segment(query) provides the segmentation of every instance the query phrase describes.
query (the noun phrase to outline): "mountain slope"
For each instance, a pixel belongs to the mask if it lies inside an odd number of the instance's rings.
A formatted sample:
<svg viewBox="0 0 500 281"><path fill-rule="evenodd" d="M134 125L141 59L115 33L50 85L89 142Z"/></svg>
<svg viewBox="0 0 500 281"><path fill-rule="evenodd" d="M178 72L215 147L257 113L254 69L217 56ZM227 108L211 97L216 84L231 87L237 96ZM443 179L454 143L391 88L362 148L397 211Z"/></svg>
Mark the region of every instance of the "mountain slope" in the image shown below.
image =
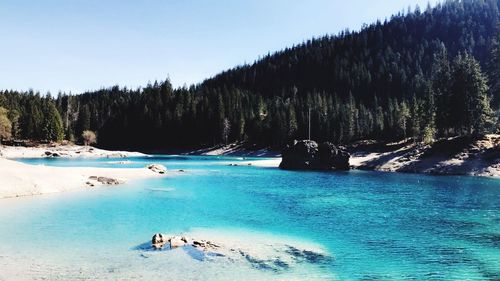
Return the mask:
<svg viewBox="0 0 500 281"><path fill-rule="evenodd" d="M36 93L0 92L0 106L8 108L14 138L53 140L51 136L60 136L58 123L62 120L65 138L78 141L84 130L97 131L100 146L111 148L162 148L176 146L208 146L240 140L263 145L279 147L293 138L307 138L311 120L311 138L320 141L326 140L344 144L360 139L372 138L390 140L412 137L416 140L431 141L434 137L474 134L495 130L493 125L497 121L490 111L487 83L500 85L497 80L500 66L491 65L492 50L500 50L500 27L498 29L500 0L453 0L425 10L395 15L389 20L372 24L357 32L343 32L338 35L314 39L268 56L250 65L236 67L189 88L173 89L168 80L132 90L116 86L75 96L62 94L56 98L40 96ZM50 108L54 103L61 118Z"/></svg>

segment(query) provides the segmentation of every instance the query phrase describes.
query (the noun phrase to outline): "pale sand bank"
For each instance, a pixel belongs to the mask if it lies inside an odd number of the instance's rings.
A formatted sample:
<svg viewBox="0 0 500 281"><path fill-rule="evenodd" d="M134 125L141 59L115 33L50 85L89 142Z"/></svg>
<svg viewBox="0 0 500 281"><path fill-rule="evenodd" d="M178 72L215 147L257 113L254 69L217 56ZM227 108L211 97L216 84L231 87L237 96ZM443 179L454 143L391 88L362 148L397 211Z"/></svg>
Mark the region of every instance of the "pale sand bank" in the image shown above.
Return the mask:
<svg viewBox="0 0 500 281"><path fill-rule="evenodd" d="M88 146L70 145L58 145L54 146L46 145L42 145L34 147L26 147L0 146L0 156L7 158L29 158L52 157L55 153L57 157L85 157L108 158L139 157L143 157L148 155L139 152L117 151L109 151Z"/></svg>
<svg viewBox="0 0 500 281"><path fill-rule="evenodd" d="M374 148L369 147L353 149L351 156L350 163L353 168L382 171L395 172L418 173L441 175L457 175L480 176L500 178L500 135L490 134L478 140L470 140L458 138L452 138L445 140L441 140L431 145L425 145L408 142L404 142L389 144Z"/></svg>
<svg viewBox="0 0 500 281"><path fill-rule="evenodd" d="M248 165L260 167L271 167L278 168L280 164L282 159L281 157L276 157L278 158L271 159L255 160L249 161L245 161L240 164L242 165Z"/></svg>
<svg viewBox="0 0 500 281"><path fill-rule="evenodd" d="M151 177L162 176L145 168L100 168L78 167L60 167L40 166L30 165L11 160L0 158L0 198L5 198L36 195L66 191L85 188L96 188L88 186L89 177L94 176L112 178L125 182L130 180ZM101 184L97 184L96 187Z"/></svg>
<svg viewBox="0 0 500 281"><path fill-rule="evenodd" d="M203 148L191 151L184 154L191 155L219 156L230 156L253 157L278 157L281 155L280 151L272 150L265 148L256 149L252 147L247 147L243 142L239 142L226 145L218 145L213 147Z"/></svg>

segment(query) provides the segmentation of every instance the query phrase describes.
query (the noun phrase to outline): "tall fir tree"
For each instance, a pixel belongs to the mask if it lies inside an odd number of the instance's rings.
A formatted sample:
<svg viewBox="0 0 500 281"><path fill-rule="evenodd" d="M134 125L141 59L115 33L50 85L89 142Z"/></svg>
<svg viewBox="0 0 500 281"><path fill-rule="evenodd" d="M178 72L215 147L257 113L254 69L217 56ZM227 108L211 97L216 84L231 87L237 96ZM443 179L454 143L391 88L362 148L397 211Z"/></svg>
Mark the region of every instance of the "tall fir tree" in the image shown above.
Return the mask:
<svg viewBox="0 0 500 281"><path fill-rule="evenodd" d="M492 125L492 110L490 106L490 99L488 95L488 89L487 78L481 70L480 66L476 59L466 52L457 56L454 61L452 76L452 94L451 98L453 106L451 117L455 125L456 132L470 134L477 134L485 132L488 127Z"/></svg>
<svg viewBox="0 0 500 281"><path fill-rule="evenodd" d="M436 118L436 125L440 130L440 135L446 135L453 122L451 118L450 98L451 80L451 70L448 55L445 49L443 49L435 56L432 68L432 90L435 94Z"/></svg>
<svg viewBox="0 0 500 281"><path fill-rule="evenodd" d="M63 123L60 115L56 108L55 104L50 100L46 102L44 114L44 120L42 128L43 139L47 141L54 141L58 142L64 140L64 132Z"/></svg>

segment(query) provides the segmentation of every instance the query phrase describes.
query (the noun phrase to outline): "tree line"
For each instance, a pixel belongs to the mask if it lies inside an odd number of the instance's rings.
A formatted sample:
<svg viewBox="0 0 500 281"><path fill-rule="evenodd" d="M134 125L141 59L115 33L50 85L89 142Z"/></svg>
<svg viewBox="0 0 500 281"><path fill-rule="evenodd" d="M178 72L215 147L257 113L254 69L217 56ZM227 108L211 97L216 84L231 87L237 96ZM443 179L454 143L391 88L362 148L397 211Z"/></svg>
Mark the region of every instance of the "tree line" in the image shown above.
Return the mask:
<svg viewBox="0 0 500 281"><path fill-rule="evenodd" d="M418 141L429 142L436 138L460 135L475 135L498 130L498 118L500 79L500 53L499 0L455 0L439 4L435 7L399 13L388 20L368 25L358 32L344 31L337 35L313 39L293 47L264 57L251 64L236 67L190 87L173 88L169 81L155 82L138 89L128 89L117 86L76 95L60 93L56 96L44 95L34 92L0 91L0 106L11 125L9 138L57 141L64 139L84 142L82 135L85 131L96 131L99 146L111 148L156 148L210 145L239 141L279 147L292 139L307 138L309 117L313 139L343 144L366 138L393 140L411 137Z"/></svg>

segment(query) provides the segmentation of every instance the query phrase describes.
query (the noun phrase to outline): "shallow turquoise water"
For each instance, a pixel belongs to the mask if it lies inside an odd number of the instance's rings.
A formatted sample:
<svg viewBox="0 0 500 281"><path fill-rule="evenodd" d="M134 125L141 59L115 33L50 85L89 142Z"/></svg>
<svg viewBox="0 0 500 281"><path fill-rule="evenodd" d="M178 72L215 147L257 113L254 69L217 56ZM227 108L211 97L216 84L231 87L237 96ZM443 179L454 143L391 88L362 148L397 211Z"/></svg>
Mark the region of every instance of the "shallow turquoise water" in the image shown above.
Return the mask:
<svg viewBox="0 0 500 281"><path fill-rule="evenodd" d="M147 163L162 163L171 170L184 169L185 173L180 176L134 181L120 188L105 188L88 191L2 201L0 207L0 247L0 271L3 260L28 256L42 263L58 263L62 260L78 265L74 270L86 270L98 264L113 274L142 263L139 252L133 248L148 241L154 232L175 233L188 232L194 229L215 229L226 233L253 232L273 236L284 235L320 245L333 257L300 272L285 269L267 273L271 279L296 275L298 280L316 279L363 280L500 280L500 180L466 177L439 177L420 175L355 171L347 172L296 172L248 166L227 166L243 159L227 157L159 156L151 158L132 158L132 163L121 165L114 163L123 159L24 159L25 163L61 166L144 167ZM221 276L213 275L215 271L196 270L200 280L220 280ZM232 275L230 266L225 272L229 279L251 279L250 275ZM193 278L177 274L174 279ZM127 254L127 264L118 259ZM41 266L40 275L46 274ZM161 268L161 260L155 260ZM178 267L188 263L179 262Z"/></svg>

